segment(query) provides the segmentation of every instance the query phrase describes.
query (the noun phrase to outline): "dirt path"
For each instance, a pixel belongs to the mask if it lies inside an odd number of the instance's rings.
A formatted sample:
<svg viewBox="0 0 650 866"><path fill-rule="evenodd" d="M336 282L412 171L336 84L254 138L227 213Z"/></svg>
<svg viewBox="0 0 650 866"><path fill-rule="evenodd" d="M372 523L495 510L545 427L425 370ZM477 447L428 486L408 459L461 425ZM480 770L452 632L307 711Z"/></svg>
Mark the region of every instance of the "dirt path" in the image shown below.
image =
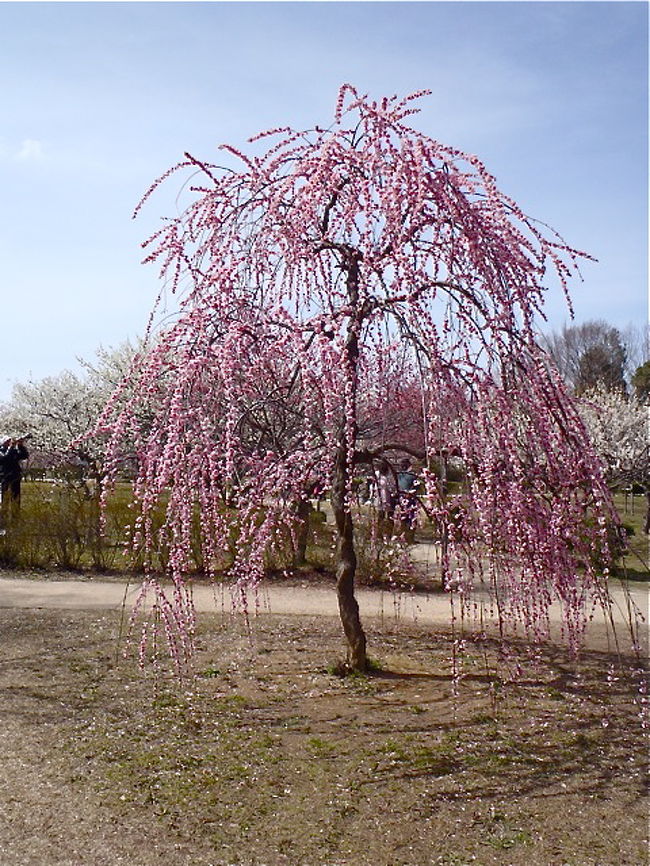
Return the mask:
<svg viewBox="0 0 650 866"><path fill-rule="evenodd" d="M120 580L97 580L24 578L0 572L0 608L92 610L130 609L140 590L140 583ZM385 620L396 620L426 624L447 624L452 616L452 600L448 594L393 593L380 590L358 589L357 594L362 618L379 617ZM333 586L305 584L268 584L262 587L257 598L251 593L249 597L250 609L262 614L266 613L300 615L338 616L337 601ZM230 593L226 588L196 585L193 591L196 608L199 612L229 611L231 607ZM629 623L627 590L617 583L612 586L613 616L617 627ZM588 628L587 643L594 648L607 639L607 626L603 613L597 613ZM629 598L648 623L649 592L646 583L629 587ZM486 593L483 598L479 597L476 611L485 621L496 620ZM551 621L558 628L561 621L561 609L558 603L551 608Z"/></svg>

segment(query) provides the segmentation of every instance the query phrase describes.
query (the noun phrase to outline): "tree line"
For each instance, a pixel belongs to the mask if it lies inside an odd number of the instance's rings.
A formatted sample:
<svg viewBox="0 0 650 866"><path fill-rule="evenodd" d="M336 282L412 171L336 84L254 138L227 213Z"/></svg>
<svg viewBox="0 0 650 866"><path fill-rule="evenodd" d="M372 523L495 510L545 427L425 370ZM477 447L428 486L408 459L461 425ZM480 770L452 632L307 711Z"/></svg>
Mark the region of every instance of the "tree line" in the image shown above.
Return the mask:
<svg viewBox="0 0 650 866"><path fill-rule="evenodd" d="M613 484L629 481L645 487L647 483L641 468L624 478L620 468L627 463L642 466L641 456L647 445L647 407L650 402L650 370L648 329L630 326L622 331L602 320L591 320L579 325L569 325L540 336L540 341L567 387L580 399L584 418L599 453L608 463ZM11 437L30 434L32 453L30 469L36 475L65 467L76 475L99 479L103 476L105 451L101 438L84 438L94 428L109 399L125 381L138 352L143 352L143 342L127 340L114 347L99 347L93 359L79 359L81 372L67 370L41 379L15 383L9 399L0 405L0 429ZM405 425L417 426L417 417L410 413L417 400L403 393L409 389L395 369L393 373L393 391L384 395L391 406L392 423L403 430ZM384 437L391 432L387 427L386 409L374 406L363 421L370 436L373 427L381 428Z"/></svg>

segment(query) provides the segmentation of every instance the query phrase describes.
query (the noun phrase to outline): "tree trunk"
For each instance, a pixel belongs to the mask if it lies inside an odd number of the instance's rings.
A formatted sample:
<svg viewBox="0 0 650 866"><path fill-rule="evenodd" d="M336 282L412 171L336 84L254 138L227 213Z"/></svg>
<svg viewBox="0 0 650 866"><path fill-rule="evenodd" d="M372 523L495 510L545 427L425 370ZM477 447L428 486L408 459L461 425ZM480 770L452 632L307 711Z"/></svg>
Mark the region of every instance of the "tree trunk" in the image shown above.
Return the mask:
<svg viewBox="0 0 650 866"><path fill-rule="evenodd" d="M332 491L332 505L338 534L336 575L339 610L344 631L348 644L348 664L355 671L367 670L366 639L360 620L358 604L354 594L354 585L357 563L354 541L353 521L350 503L346 501L350 485L348 456L354 451L357 432L356 417L357 369L359 353L358 337L364 313L359 308L359 253L346 247L342 268L346 273L346 283L349 305L354 312L351 317L345 345L345 350L352 386L339 436Z"/></svg>
<svg viewBox="0 0 650 866"><path fill-rule="evenodd" d="M310 515L313 509L310 500L300 500L297 506L297 513L301 522L296 532L294 555L294 567L305 565L306 561L306 552L309 534L310 522Z"/></svg>
<svg viewBox="0 0 650 866"><path fill-rule="evenodd" d="M363 671L367 670L366 637L361 624L358 604L354 594L354 588L357 560L354 543L353 519L345 501L347 475L346 452L344 447L340 447L337 457L332 495L332 504L338 535L336 580L339 610L342 624L348 645L348 663L354 671Z"/></svg>

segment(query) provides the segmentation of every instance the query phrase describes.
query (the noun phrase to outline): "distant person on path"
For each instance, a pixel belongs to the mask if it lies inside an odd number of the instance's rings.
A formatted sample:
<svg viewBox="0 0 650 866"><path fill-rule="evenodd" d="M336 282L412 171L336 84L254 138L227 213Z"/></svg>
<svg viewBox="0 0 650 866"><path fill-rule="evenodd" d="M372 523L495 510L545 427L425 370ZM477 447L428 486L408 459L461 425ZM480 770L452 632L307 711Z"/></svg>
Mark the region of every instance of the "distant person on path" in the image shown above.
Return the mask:
<svg viewBox="0 0 650 866"><path fill-rule="evenodd" d="M414 539L418 508L419 504L416 493L418 480L417 476L412 470L412 465L410 459L406 458L400 462L400 469L397 476L398 492L398 510L403 532L407 541L411 544Z"/></svg>
<svg viewBox="0 0 650 866"><path fill-rule="evenodd" d="M3 524L6 524L7 518L16 516L20 507L22 472L22 462L29 457L29 453L24 443L24 438L17 439L7 438L0 445L0 481L1 503Z"/></svg>
<svg viewBox="0 0 650 866"><path fill-rule="evenodd" d="M378 510L380 524L382 531L388 528L387 524L391 522L391 532L396 500L396 488L394 474L387 461L382 459L379 464L376 476L376 503Z"/></svg>
<svg viewBox="0 0 650 866"><path fill-rule="evenodd" d="M417 485L417 476L412 470L411 460L406 458L400 462L400 469L397 476L398 482L398 488L400 493L414 493Z"/></svg>

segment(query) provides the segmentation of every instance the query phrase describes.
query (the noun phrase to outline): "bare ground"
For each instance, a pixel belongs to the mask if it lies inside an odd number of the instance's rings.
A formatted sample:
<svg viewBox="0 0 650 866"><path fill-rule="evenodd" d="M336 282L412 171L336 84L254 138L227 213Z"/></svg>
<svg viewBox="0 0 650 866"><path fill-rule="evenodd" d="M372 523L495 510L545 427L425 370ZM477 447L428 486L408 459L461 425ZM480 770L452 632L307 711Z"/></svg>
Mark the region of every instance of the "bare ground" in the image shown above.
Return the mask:
<svg viewBox="0 0 650 866"><path fill-rule="evenodd" d="M367 621L371 653L380 668L371 677L337 677L331 664L342 655L341 631L335 617L260 615L250 635L241 620L215 614L202 616L196 679L181 689L164 674L142 676L121 654L119 610L0 609L1 661L0 866L227 866L472 866L645 866L648 862L647 739L639 718L637 662L592 649L574 664L559 647L547 646L533 657L524 645L511 644L505 658L494 641L467 639L460 678L454 677L451 660L457 646L440 626L376 618ZM514 681L519 664L526 673Z"/></svg>

